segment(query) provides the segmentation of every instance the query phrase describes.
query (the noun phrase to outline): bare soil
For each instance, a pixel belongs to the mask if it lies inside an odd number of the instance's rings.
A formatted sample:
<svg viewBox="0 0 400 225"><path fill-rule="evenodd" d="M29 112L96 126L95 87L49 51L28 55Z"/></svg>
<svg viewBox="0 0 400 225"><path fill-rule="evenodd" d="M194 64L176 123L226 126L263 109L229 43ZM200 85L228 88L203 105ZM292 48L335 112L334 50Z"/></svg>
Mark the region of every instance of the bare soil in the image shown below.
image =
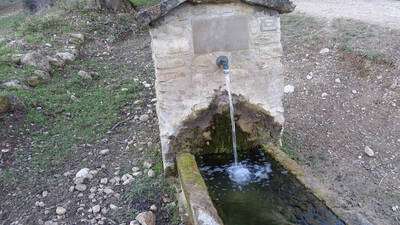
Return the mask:
<svg viewBox="0 0 400 225"><path fill-rule="evenodd" d="M341 19L332 21L312 18L297 13L283 16L282 22L285 77L286 83L295 86L295 91L291 94L287 94L284 103L286 111L285 140L290 140L290 144L299 160L308 171L317 177L333 192L337 194L340 203L337 207L346 211L353 215L352 221L356 224L400 224L400 212L395 208L400 202L400 115L399 60L400 32L354 21ZM369 157L364 152L366 145L375 151L375 156ZM329 52L324 54L319 52L324 48L329 48Z"/></svg>
<svg viewBox="0 0 400 225"><path fill-rule="evenodd" d="M296 8L296 12L302 12L315 17L321 17L329 19L346 18L390 28L400 29L400 7L400 1L396 0L328 0L324 1L314 0L295 0Z"/></svg>
<svg viewBox="0 0 400 225"><path fill-rule="evenodd" d="M400 225L400 210L395 210L395 206L400 205L400 82L399 78L400 32L353 21L341 20L327 21L308 17L300 14L282 16L282 42L284 50L285 83L295 86L295 92L285 96L286 121L284 139L294 157L312 174L318 178L333 192L337 194L341 204L336 207L354 214L353 224ZM94 217L88 211L93 205L100 204L105 207L112 203L120 207L116 212L110 211L104 215L104 224L128 224L139 211L148 210L151 204L157 204L157 224L174 224L170 209L174 203L171 193L159 187L150 187L150 191L136 192L148 183L141 179L129 186L112 186L114 192L119 194L108 197L102 194L96 194L95 201L89 197L91 187L100 187L100 178L111 178L126 173L134 166L142 168L143 160L152 160L156 171L160 160L158 130L154 104L155 93L153 88L154 74L150 50L150 39L146 30L137 29L134 33L127 33L120 41L111 43L103 39L93 39L86 47L82 57L107 62L117 68L127 66L132 73L114 79L136 79L142 85L139 97L142 101L132 102L121 108L120 121L102 138L94 142L76 145L71 155L62 165L49 171L32 171L29 159L31 146L29 132L20 132L21 115L13 114L1 118L1 148L9 148L18 153L3 161L2 167L14 168L17 177L10 177L10 183L0 183L0 224L42 224L46 221L56 221L60 224L88 224ZM82 197L78 191L68 191L73 184L74 173L84 167L99 171L88 185L88 189ZM57 206L63 206L68 210L64 216L57 216L55 210ZM364 149L367 145L375 151L375 157L365 156ZM109 148L110 154L101 156L98 151ZM144 122L138 118L145 113L150 118ZM34 206L37 201L44 201L45 207ZM329 52L324 54L319 53L322 48L329 48ZM157 173L157 178L162 186L161 173ZM49 193L43 198L44 190ZM102 54L106 49L110 54Z"/></svg>

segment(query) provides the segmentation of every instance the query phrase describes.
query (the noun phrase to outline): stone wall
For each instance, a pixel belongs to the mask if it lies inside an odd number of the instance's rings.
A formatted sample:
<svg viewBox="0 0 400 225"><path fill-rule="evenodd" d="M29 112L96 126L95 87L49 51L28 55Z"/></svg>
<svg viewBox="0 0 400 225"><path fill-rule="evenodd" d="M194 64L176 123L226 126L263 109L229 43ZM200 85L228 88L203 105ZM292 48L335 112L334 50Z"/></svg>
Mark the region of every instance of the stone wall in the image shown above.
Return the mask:
<svg viewBox="0 0 400 225"><path fill-rule="evenodd" d="M171 140L178 135L183 128L183 122L200 111L208 108L215 97L225 91L225 82L222 70L215 65L216 58L224 54L230 59L231 88L234 95L267 112L273 118L274 123L283 124L284 120L282 103L283 87L282 66L280 59L282 52L280 41L280 23L279 14L275 11L242 3L216 4L207 4L193 5L189 3L184 3L167 15L156 21L151 28L153 59L155 63L156 77L157 110L159 121L164 167L169 168L174 165L175 152L180 150L171 148Z"/></svg>

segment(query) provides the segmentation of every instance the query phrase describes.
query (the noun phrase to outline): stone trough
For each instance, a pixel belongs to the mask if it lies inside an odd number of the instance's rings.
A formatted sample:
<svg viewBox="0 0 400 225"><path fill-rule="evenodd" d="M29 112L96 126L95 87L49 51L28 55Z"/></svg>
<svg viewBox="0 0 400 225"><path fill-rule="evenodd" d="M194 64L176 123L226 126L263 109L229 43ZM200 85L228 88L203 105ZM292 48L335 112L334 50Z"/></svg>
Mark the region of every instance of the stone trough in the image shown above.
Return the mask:
<svg viewBox="0 0 400 225"><path fill-rule="evenodd" d="M166 174L179 177L182 194L181 201L188 217L187 223L195 225L224 224L209 195L206 184L197 166L195 157L208 154L217 154L230 153L232 146L230 135L230 128L228 98L222 69L216 65L216 59L220 56L226 56L229 60L231 84L235 113L239 150L244 151L257 147L262 149L269 157L286 170L313 196L313 201L323 205L334 215L335 202L329 210L331 200L319 183L307 175L298 165L279 149L284 122L282 101L284 85L281 60L282 52L280 26L280 14L292 12L295 6L288 0L166 0L138 13L138 20L145 25L150 25L151 43L156 76L157 110L164 167Z"/></svg>

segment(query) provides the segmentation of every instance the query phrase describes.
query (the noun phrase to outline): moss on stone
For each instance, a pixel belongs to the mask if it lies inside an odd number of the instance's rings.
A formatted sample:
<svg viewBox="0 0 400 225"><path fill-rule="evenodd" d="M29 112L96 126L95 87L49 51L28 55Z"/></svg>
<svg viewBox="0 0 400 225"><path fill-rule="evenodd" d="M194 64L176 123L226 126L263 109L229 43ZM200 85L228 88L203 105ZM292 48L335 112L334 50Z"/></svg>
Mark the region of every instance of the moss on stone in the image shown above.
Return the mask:
<svg viewBox="0 0 400 225"><path fill-rule="evenodd" d="M177 160L177 167L180 179L182 184L187 184L191 184L204 189L207 190L206 184L205 183L197 166L197 164L195 158L192 154L188 153L183 153L178 155ZM186 187L183 185L183 189L184 188Z"/></svg>
<svg viewBox="0 0 400 225"><path fill-rule="evenodd" d="M4 113L10 110L11 106L11 104L9 98L6 96L0 95L0 114L3 113Z"/></svg>
<svg viewBox="0 0 400 225"><path fill-rule="evenodd" d="M232 133L230 117L228 116L228 112L222 114L218 114L214 115L212 125L209 131L211 133L210 137L212 138L208 142L203 148L202 154L213 153L231 153L233 148L232 139ZM243 151L252 147L253 143L249 141L248 135L239 128L239 126L236 126L237 149L239 153Z"/></svg>
<svg viewBox="0 0 400 225"><path fill-rule="evenodd" d="M265 152L274 160L278 162L280 164L287 170L298 178L304 176L304 170L297 164L298 163L289 157L289 156L274 145L263 145L262 147Z"/></svg>

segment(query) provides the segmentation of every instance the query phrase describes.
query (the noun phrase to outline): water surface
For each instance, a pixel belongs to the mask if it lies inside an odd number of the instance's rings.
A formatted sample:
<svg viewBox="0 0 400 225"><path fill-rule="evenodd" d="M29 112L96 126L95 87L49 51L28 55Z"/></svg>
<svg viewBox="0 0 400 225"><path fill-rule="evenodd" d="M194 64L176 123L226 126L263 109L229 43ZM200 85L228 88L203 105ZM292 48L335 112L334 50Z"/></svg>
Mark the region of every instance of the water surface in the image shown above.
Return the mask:
<svg viewBox="0 0 400 225"><path fill-rule="evenodd" d="M243 184L238 183L231 179L229 170L235 164L230 154L222 154L204 155L197 158L200 169L208 187L210 195L225 225L293 225L297 224L302 225L344 225L344 223L313 195L309 192L291 175L275 162L270 161L260 150L253 150L241 156L240 164L248 169L250 173L250 180Z"/></svg>

